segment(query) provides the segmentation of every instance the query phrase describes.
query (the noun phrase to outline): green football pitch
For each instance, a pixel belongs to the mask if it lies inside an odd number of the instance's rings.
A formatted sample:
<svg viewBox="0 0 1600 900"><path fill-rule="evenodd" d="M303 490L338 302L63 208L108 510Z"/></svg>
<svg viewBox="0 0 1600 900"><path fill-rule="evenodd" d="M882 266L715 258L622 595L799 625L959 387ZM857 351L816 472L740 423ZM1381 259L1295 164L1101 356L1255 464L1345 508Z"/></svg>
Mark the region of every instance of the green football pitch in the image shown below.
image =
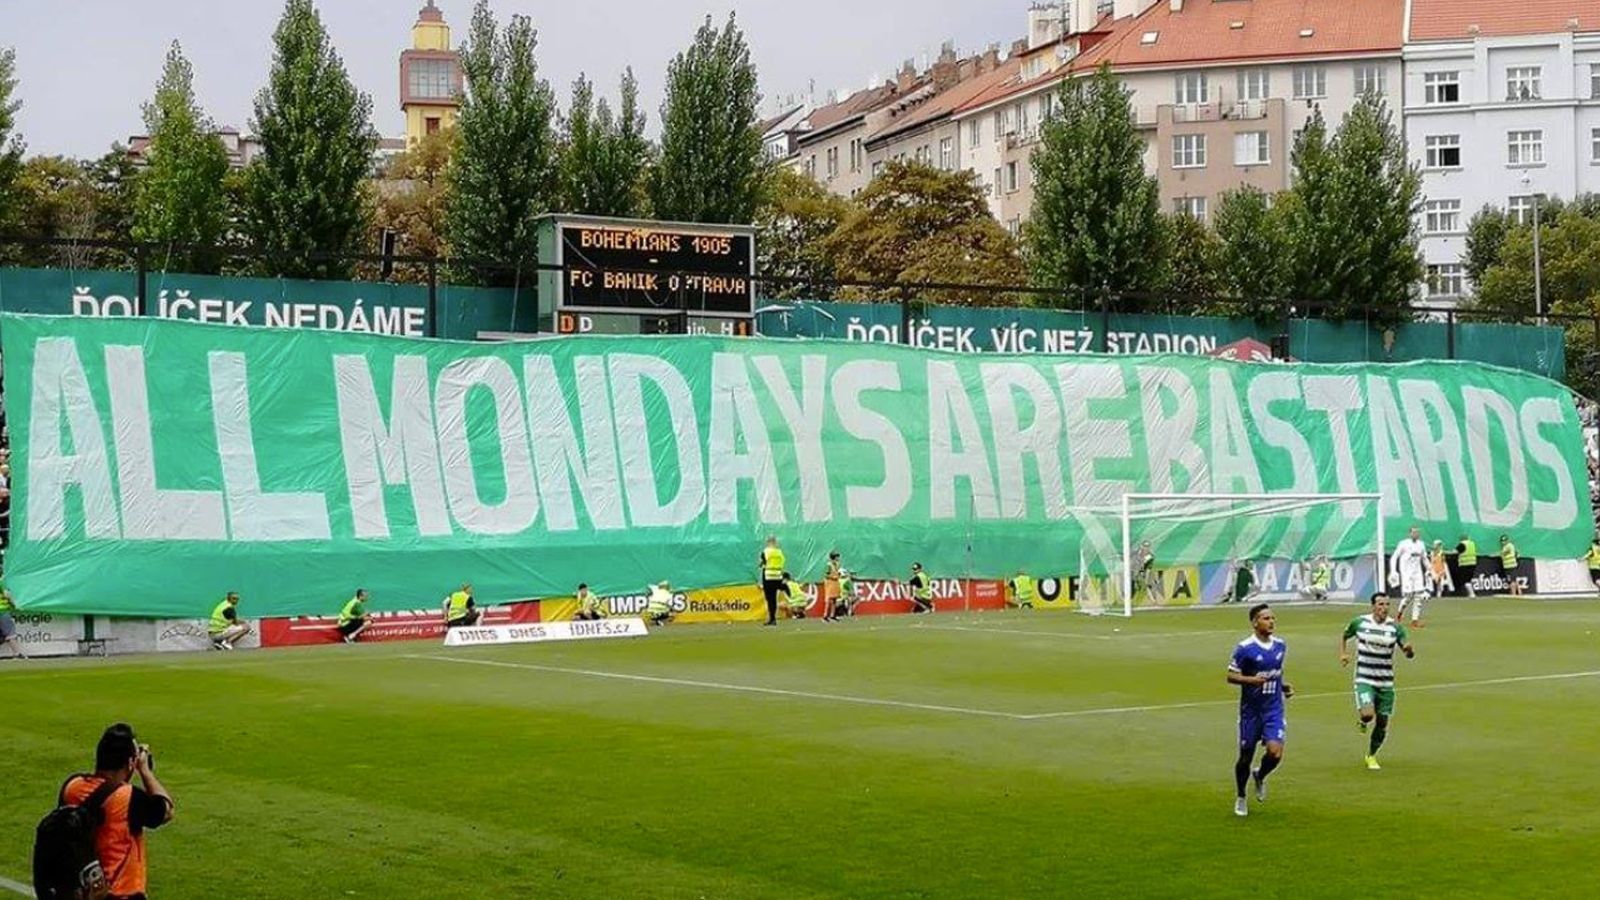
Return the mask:
<svg viewBox="0 0 1600 900"><path fill-rule="evenodd" d="M26 882L33 827L65 774L90 765L95 738L108 723L128 720L150 744L179 809L176 821L150 838L152 897L543 897L626 898L1594 896L1593 857L1600 838L1600 601L1481 601L1435 602L1414 661L1401 661L1399 701L1381 772L1367 772L1337 637L1356 607L1281 608L1291 683L1287 760L1247 820L1232 815L1236 692L1223 682L1227 657L1248 626L1242 609L1149 613L1128 620L1026 612L787 623L782 627L670 626L644 639L455 650L419 643L0 665L5 786L0 812L0 877Z"/></svg>

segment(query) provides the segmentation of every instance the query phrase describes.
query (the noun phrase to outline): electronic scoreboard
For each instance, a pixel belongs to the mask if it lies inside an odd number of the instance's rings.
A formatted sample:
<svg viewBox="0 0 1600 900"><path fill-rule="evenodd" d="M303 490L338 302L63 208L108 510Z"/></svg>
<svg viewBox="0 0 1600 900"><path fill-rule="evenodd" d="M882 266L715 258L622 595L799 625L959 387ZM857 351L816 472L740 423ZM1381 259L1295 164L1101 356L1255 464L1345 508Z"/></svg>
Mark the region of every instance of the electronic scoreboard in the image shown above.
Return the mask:
<svg viewBox="0 0 1600 900"><path fill-rule="evenodd" d="M540 219L541 317L549 316L550 330L560 334L661 334L702 333L748 336L754 333L755 233L752 227L552 215Z"/></svg>

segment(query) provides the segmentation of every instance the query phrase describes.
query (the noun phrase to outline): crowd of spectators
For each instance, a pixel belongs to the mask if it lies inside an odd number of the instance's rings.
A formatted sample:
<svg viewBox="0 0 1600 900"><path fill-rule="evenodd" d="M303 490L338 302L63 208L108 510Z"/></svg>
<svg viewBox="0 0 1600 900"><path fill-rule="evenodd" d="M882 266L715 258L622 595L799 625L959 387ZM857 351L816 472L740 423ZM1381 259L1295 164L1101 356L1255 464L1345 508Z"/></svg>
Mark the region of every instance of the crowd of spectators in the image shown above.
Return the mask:
<svg viewBox="0 0 1600 900"><path fill-rule="evenodd" d="M1600 534L1600 404L1578 395L1574 395L1583 432L1586 462L1592 506L1596 515L1596 531Z"/></svg>

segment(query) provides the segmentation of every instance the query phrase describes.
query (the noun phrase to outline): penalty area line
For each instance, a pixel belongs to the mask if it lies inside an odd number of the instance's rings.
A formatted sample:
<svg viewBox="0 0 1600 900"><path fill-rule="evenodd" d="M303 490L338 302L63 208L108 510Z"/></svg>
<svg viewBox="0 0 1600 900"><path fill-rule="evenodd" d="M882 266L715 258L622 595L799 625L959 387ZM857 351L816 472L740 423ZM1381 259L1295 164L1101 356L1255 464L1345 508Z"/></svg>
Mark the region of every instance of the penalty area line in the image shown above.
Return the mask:
<svg viewBox="0 0 1600 900"><path fill-rule="evenodd" d="M34 897L35 893L32 887L5 877L0 875L0 888L26 897Z"/></svg>
<svg viewBox="0 0 1600 900"><path fill-rule="evenodd" d="M875 698L676 678L484 659L473 659L451 656L418 654L405 657L421 660L555 673L597 678L745 693L909 709L936 712L1018 720L1030 718L1026 715L1001 711Z"/></svg>

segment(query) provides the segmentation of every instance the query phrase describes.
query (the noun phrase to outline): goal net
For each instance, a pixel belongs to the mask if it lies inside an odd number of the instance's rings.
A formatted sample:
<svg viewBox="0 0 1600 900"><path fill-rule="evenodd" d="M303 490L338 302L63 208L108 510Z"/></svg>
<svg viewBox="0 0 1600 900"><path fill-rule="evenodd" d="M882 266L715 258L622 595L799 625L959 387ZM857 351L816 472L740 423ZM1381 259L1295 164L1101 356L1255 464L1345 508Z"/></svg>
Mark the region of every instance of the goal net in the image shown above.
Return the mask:
<svg viewBox="0 0 1600 900"><path fill-rule="evenodd" d="M1263 600L1274 602L1348 600L1382 589L1383 523L1379 494L1131 494L1124 495L1119 506L1074 508L1069 511L1080 530L1075 610L1092 614L1132 615L1135 609Z"/></svg>

